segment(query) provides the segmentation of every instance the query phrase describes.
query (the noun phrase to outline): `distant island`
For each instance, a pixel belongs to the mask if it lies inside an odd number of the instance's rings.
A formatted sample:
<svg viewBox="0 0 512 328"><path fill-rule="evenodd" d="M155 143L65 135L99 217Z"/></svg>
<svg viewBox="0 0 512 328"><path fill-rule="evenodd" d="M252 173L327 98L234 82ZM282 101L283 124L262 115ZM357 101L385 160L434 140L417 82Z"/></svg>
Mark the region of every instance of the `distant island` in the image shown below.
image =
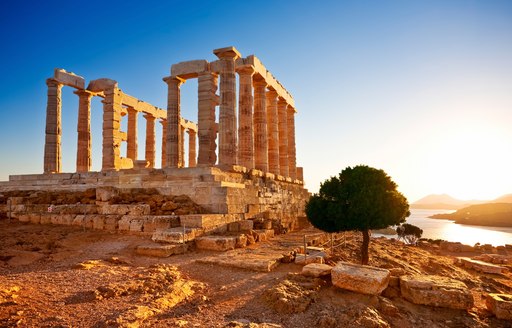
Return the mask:
<svg viewBox="0 0 512 328"><path fill-rule="evenodd" d="M486 201L474 200L466 201L457 199L449 195L445 194L432 194L422 198L414 203L410 204L410 208L415 209L436 209L457 210L471 205L483 203Z"/></svg>
<svg viewBox="0 0 512 328"><path fill-rule="evenodd" d="M447 214L436 214L430 217L432 218L437 219L445 219L452 220L459 224L485 226L508 227L512 227L512 203L502 203L489 203L473 205L462 208L453 213Z"/></svg>

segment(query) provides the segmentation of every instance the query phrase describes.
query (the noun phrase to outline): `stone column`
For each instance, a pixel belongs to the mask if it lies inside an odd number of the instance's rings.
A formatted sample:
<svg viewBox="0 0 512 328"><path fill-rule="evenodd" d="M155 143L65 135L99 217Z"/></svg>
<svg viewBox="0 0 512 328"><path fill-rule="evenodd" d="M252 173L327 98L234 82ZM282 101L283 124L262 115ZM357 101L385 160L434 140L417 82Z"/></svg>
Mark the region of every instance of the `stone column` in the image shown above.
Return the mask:
<svg viewBox="0 0 512 328"><path fill-rule="evenodd" d="M287 119L288 127L288 158L289 160L288 164L289 168L289 175L293 180L297 179L296 158L295 130L295 109L288 104L287 111L288 115Z"/></svg>
<svg viewBox="0 0 512 328"><path fill-rule="evenodd" d="M131 107L127 107L128 116L127 139L127 158L132 159L133 163L138 159L138 128L138 111Z"/></svg>
<svg viewBox="0 0 512 328"><path fill-rule="evenodd" d="M198 165L203 166L211 166L215 165L217 160L216 149L216 135L215 108L218 104L218 100L216 95L217 87L217 75L210 73L201 73L198 77L198 132L199 146Z"/></svg>
<svg viewBox="0 0 512 328"><path fill-rule="evenodd" d="M103 148L102 171L111 170L118 170L121 166L120 150L121 140L121 136L119 132L121 117L121 96L116 84L114 87L104 90L103 111Z"/></svg>
<svg viewBox="0 0 512 328"><path fill-rule="evenodd" d="M255 72L253 66L247 66L236 70L239 74L240 85L239 90L240 94L239 97L239 119L238 136L239 140L238 159L238 164L250 169L254 168L254 142L253 119L253 98L252 77Z"/></svg>
<svg viewBox="0 0 512 328"><path fill-rule="evenodd" d="M278 111L278 118L279 122L278 126L279 130L279 157L280 175L287 177L289 176L289 160L288 147L287 108L287 103L283 98L279 98L277 107Z"/></svg>
<svg viewBox="0 0 512 328"><path fill-rule="evenodd" d="M47 104L46 123L45 138L44 161L44 173L61 173L61 93L62 85L52 78L45 80L48 87L47 96Z"/></svg>
<svg viewBox="0 0 512 328"><path fill-rule="evenodd" d="M146 132L145 155L145 159L149 164L148 168L154 168L155 162L155 117L150 114L145 114L144 117L146 120Z"/></svg>
<svg viewBox="0 0 512 328"><path fill-rule="evenodd" d="M168 94L167 117L167 140L166 145L167 149L166 154L167 157L166 162L166 167L178 167L182 161L180 157L179 145L179 141L181 138L181 131L180 94L180 85L186 81L183 79L171 76L163 79L168 85Z"/></svg>
<svg viewBox="0 0 512 328"><path fill-rule="evenodd" d="M161 166L162 168L166 167L167 153L166 154L167 148L167 144L166 146L167 140L167 120L165 119L161 119L160 122L162 125L162 145L161 162Z"/></svg>
<svg viewBox="0 0 512 328"><path fill-rule="evenodd" d="M196 157L197 159L196 150L196 139L197 132L191 129L187 130L189 137L189 149L188 166L191 167L196 167L197 162Z"/></svg>
<svg viewBox="0 0 512 328"><path fill-rule="evenodd" d="M180 126L180 134L179 147L180 159L179 167L185 167L185 128L184 126Z"/></svg>
<svg viewBox="0 0 512 328"><path fill-rule="evenodd" d="M79 98L78 120L77 129L78 134L77 147L76 168L77 172L90 172L92 163L91 158L91 117L90 108L92 94L86 90L78 90L74 92Z"/></svg>
<svg viewBox="0 0 512 328"><path fill-rule="evenodd" d="M276 174L280 174L279 161L279 137L278 124L277 101L277 92L274 90L269 90L266 94L267 117L268 131L268 154L269 172Z"/></svg>
<svg viewBox="0 0 512 328"><path fill-rule="evenodd" d="M254 87L254 144L255 164L255 168L264 172L268 172L268 156L267 123L267 116L265 92L267 84L261 76L255 76L253 83Z"/></svg>
<svg viewBox="0 0 512 328"><path fill-rule="evenodd" d="M220 94L219 129L219 165L237 165L237 131L236 108L236 86L235 61L240 55L238 51L233 47L218 49L214 50L214 54L220 59Z"/></svg>

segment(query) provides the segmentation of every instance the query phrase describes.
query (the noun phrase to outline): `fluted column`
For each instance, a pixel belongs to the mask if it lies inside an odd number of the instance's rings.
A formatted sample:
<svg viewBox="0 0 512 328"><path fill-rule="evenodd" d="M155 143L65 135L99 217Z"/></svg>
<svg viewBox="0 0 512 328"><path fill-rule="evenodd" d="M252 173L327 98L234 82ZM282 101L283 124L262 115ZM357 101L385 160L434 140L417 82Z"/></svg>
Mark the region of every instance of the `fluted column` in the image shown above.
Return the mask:
<svg viewBox="0 0 512 328"><path fill-rule="evenodd" d="M127 157L130 158L134 163L138 157L138 139L137 141L138 135L137 126L138 124L137 119L138 115L138 111L131 107L127 107L128 116L127 139Z"/></svg>
<svg viewBox="0 0 512 328"><path fill-rule="evenodd" d="M79 96L79 104L78 117L77 130L78 134L77 147L76 168L77 172L89 172L91 169L91 114L90 114L92 94L85 90L78 90L74 93Z"/></svg>
<svg viewBox="0 0 512 328"><path fill-rule="evenodd" d="M162 125L162 145L161 162L161 166L162 168L166 167L167 153L167 144L166 146L167 140L167 120L165 119L161 119L160 122Z"/></svg>
<svg viewBox="0 0 512 328"><path fill-rule="evenodd" d="M180 127L180 134L179 147L180 159L179 167L185 167L185 127L181 126Z"/></svg>
<svg viewBox="0 0 512 328"><path fill-rule="evenodd" d="M155 117L150 114L145 114L144 117L146 120L146 132L145 155L145 159L149 164L149 168L154 168L155 162Z"/></svg>
<svg viewBox="0 0 512 328"><path fill-rule="evenodd" d="M295 130L295 109L288 104L287 111L288 115L287 119L288 127L288 142L289 176L293 179L297 179L296 158Z"/></svg>
<svg viewBox="0 0 512 328"><path fill-rule="evenodd" d="M277 92L274 90L269 90L266 94L267 117L268 131L268 154L269 172L276 174L280 174L279 163L279 135L278 124L277 101Z"/></svg>
<svg viewBox="0 0 512 328"><path fill-rule="evenodd" d="M238 159L239 164L249 169L254 168L254 142L253 119L253 98L252 77L254 73L254 69L251 65L237 70L239 77L240 86L239 89L240 94L239 97L239 119L238 136L239 140Z"/></svg>
<svg viewBox="0 0 512 328"><path fill-rule="evenodd" d="M219 58L220 66L220 94L219 129L219 165L237 165L237 131L236 108L236 86L235 61L240 55L234 47L228 47L214 50L214 54Z"/></svg>
<svg viewBox="0 0 512 328"><path fill-rule="evenodd" d="M103 111L103 147L102 170L118 170L121 166L120 150L121 140L121 136L119 132L121 116L121 98L118 87L117 86L104 90Z"/></svg>
<svg viewBox="0 0 512 328"><path fill-rule="evenodd" d="M288 142L288 138L287 107L287 103L283 98L279 98L277 107L279 124L278 123L279 133L279 158L280 174L285 177L289 177L289 165Z"/></svg>
<svg viewBox="0 0 512 328"><path fill-rule="evenodd" d="M53 79L47 79L46 83L48 87L47 96L47 104L46 123L45 138L44 161L44 173L57 173L61 172L61 95L62 84Z"/></svg>
<svg viewBox="0 0 512 328"><path fill-rule="evenodd" d="M178 167L182 160L180 157L179 144L181 131L180 94L180 86L185 80L172 76L163 79L168 85L168 94L167 117L167 141L166 145L167 149L166 156L167 156L166 167Z"/></svg>
<svg viewBox="0 0 512 328"><path fill-rule="evenodd" d="M267 84L263 78L259 76L255 76L253 84L254 88L254 144L255 164L255 168L268 173L268 151L267 120L266 101L265 92Z"/></svg>
<svg viewBox="0 0 512 328"><path fill-rule="evenodd" d="M191 167L196 167L197 163L196 146L196 139L197 132L191 129L187 130L189 137L189 149L188 166Z"/></svg>
<svg viewBox="0 0 512 328"><path fill-rule="evenodd" d="M215 165L217 160L216 149L216 145L215 108L218 104L218 100L216 95L217 87L217 75L210 73L203 73L198 76L198 132L199 146L198 165L211 166Z"/></svg>

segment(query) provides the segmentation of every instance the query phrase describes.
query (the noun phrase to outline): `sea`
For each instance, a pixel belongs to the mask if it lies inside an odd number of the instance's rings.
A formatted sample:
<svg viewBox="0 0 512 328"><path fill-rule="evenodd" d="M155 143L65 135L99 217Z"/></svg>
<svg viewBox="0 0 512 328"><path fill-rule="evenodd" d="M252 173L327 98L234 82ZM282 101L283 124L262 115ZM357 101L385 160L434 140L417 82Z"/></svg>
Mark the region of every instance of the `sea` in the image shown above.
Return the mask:
<svg viewBox="0 0 512 328"><path fill-rule="evenodd" d="M460 242L469 245L475 245L476 243L485 244L489 244L496 246L508 244L512 244L512 227L499 227L477 226L457 224L450 220L432 219L428 217L440 213L450 213L454 212L453 210L433 209L411 209L411 215L406 220L407 223L417 226L423 230L422 238L439 239L454 242Z"/></svg>

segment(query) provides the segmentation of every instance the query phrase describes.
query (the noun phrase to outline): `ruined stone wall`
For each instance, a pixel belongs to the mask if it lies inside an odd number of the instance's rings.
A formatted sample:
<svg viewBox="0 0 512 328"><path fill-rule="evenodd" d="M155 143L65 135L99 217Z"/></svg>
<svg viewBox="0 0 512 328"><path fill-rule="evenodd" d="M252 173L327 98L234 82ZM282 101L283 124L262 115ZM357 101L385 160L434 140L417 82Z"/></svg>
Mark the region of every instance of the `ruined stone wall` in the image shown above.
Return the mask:
<svg viewBox="0 0 512 328"><path fill-rule="evenodd" d="M83 192L91 188L104 189L108 187L115 187L120 189L153 188L163 196L180 195L186 195L207 213L234 215L241 220L259 218L270 219L281 222L286 229L294 229L297 224L297 218L304 215L304 206L309 194L302 184L256 170L247 170L242 167L235 166L228 172L215 167L210 167L128 170L105 172L96 172L61 174L45 174L10 176L10 182L0 182L0 192L29 190L50 192L52 191ZM137 209L125 206L115 210L112 206L102 208L108 203L108 199L99 199L95 200L101 211L108 211L100 214L137 215L150 215L150 210ZM4 205L4 214L7 210Z"/></svg>

